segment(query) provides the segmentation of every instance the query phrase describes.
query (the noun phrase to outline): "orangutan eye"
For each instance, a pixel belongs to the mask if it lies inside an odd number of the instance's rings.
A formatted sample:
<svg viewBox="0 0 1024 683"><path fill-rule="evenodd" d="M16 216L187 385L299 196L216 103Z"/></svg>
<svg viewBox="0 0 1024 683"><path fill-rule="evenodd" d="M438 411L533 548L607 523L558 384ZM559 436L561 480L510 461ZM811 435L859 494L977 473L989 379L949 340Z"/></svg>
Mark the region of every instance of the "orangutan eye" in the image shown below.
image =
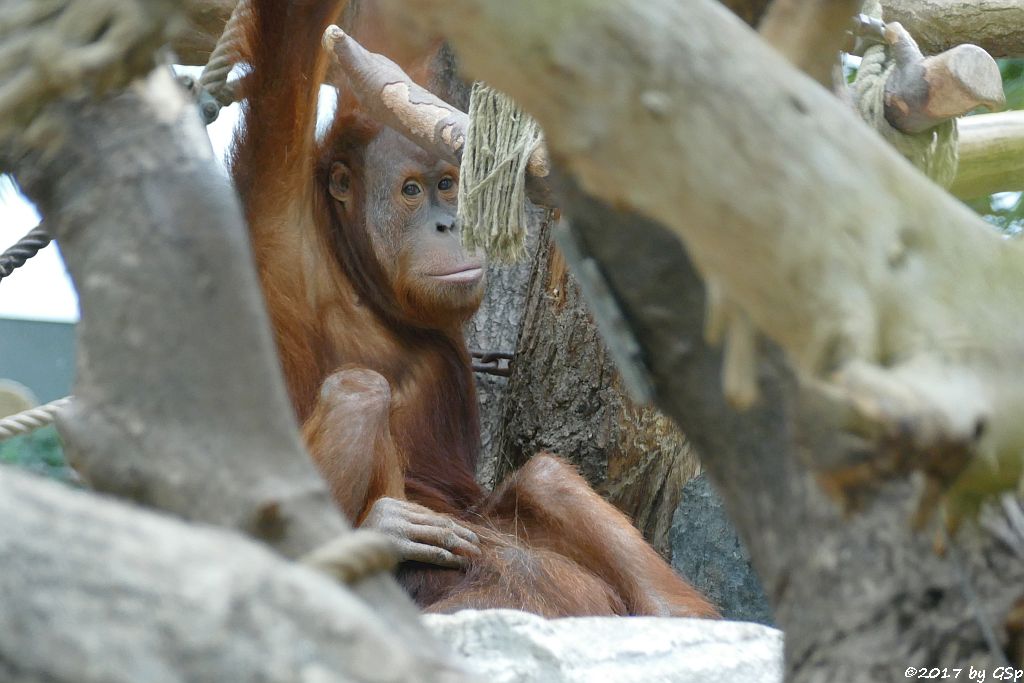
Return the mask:
<svg viewBox="0 0 1024 683"><path fill-rule="evenodd" d="M442 191L447 191L453 188L455 184L454 178L448 177L444 177L439 181L438 185L438 189Z"/></svg>
<svg viewBox="0 0 1024 683"><path fill-rule="evenodd" d="M411 181L404 183L402 190L402 194L408 197L414 197L418 195L422 192L422 189L418 183Z"/></svg>

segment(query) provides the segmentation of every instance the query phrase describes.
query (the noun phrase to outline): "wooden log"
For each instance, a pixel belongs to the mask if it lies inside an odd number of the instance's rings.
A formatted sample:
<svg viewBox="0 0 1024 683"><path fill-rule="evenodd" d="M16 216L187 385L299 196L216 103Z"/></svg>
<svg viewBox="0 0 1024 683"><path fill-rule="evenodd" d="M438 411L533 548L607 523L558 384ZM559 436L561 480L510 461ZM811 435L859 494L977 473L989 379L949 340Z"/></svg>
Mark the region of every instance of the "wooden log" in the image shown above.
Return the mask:
<svg viewBox="0 0 1024 683"><path fill-rule="evenodd" d="M966 117L959 121L959 162L958 173L949 191L960 198L969 199L1004 191L1024 191L1024 111L1011 111Z"/></svg>
<svg viewBox="0 0 1024 683"><path fill-rule="evenodd" d="M299 681L378 683L413 681L454 683L467 680L456 666L446 664L436 643L430 659L400 644L391 625L381 618L380 604L369 604L322 574L287 561L262 544L227 530L191 524L98 495L79 491L0 465L0 544L4 565L0 575L0 638L4 645L0 660L0 678L7 683L187 683L231 681L235 683L292 683Z"/></svg>

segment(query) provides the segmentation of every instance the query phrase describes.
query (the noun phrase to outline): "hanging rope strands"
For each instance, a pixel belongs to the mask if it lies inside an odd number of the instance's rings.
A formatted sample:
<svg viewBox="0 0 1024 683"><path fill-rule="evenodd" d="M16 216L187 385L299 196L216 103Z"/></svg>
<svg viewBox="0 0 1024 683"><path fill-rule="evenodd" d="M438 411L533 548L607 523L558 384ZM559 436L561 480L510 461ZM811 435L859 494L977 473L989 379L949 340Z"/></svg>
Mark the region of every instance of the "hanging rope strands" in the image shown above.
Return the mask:
<svg viewBox="0 0 1024 683"><path fill-rule="evenodd" d="M471 249L482 247L490 257L500 262L516 261L525 254L526 223L526 185L527 167L534 152L542 144L542 136L537 122L521 111L511 99L483 83L477 82L472 87L469 115L469 125L460 174L458 215L465 245Z"/></svg>
<svg viewBox="0 0 1024 683"><path fill-rule="evenodd" d="M16 269L20 267L50 243L52 239L44 227L40 225L33 229L16 243L0 255L0 280L8 276Z"/></svg>
<svg viewBox="0 0 1024 683"><path fill-rule="evenodd" d="M866 2L864 9L867 17L860 20L861 25L881 31L881 43L866 48L853 88L854 97L860 116L918 168L941 186L949 187L955 178L958 165L958 136L956 118L981 105L995 111L1006 106L998 64L984 50L972 45L959 45L938 55L925 57L914 40L898 22L882 24L880 3Z"/></svg>

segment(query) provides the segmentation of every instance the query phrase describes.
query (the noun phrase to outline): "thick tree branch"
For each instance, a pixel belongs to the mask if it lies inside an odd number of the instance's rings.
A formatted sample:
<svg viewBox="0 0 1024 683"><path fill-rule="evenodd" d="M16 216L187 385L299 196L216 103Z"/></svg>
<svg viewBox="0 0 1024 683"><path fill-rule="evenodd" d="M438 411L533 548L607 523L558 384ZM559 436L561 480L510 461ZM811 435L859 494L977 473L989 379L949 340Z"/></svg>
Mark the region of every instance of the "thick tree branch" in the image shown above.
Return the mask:
<svg viewBox="0 0 1024 683"><path fill-rule="evenodd" d="M994 57L1007 57L1024 56L1024 4L1017 0L882 0L884 21L896 21L901 23L917 41L924 53L930 55L939 53L963 43L970 43L981 47Z"/></svg>
<svg viewBox="0 0 1024 683"><path fill-rule="evenodd" d="M38 130L52 130L50 137L26 136L14 140L13 168L19 184L35 202L59 241L79 294L83 317L78 329L78 361L74 404L58 422L70 456L85 479L96 487L194 520L244 531L294 558L346 532L348 528L300 443L280 372L239 206L224 174L218 169L196 113L164 68L122 94L96 102L62 101L48 107L32 125ZM439 656L417 621L413 605L388 576L364 580L357 589L397 637L428 662Z"/></svg>
<svg viewBox="0 0 1024 683"><path fill-rule="evenodd" d="M1024 56L1024 8L1018 0L882 0L885 21L897 21L903 24L918 41L925 54L935 54L964 43L977 44L995 57ZM771 4L771 0L722 0L722 4L728 7L748 24L757 26Z"/></svg>
<svg viewBox="0 0 1024 683"><path fill-rule="evenodd" d="M543 124L551 150L590 194L650 216L678 233L709 283L712 322L726 334L726 392L739 402L751 401L755 367L748 340L750 322L778 342L805 378L823 378L839 424L892 448L870 477L921 468L947 487L969 462L970 471L960 479L959 504L972 505L983 492L1017 485L1024 437L1015 427L1024 396L1015 368L1024 356L1024 343L1012 331L1024 326L1015 294L1024 286L1024 246L1002 240L977 217L921 176L830 94L802 76L716 3L625 0L595 6L585 2L507 4L496 0L431 0L410 14L401 0L381 0L397 25L448 36L459 51L466 72L510 93Z"/></svg>
<svg viewBox="0 0 1024 683"><path fill-rule="evenodd" d="M136 683L216 681L283 683L303 681L382 683L386 681L461 681L466 679L439 657L427 658L398 644L392 627L380 619L380 605L368 605L326 577L286 561L264 547L229 531L195 526L91 494L74 491L0 465L0 551L4 563L0 579L0 678L7 683Z"/></svg>
<svg viewBox="0 0 1024 683"><path fill-rule="evenodd" d="M1001 654L989 650L976 614L1002 638L1009 625L1014 604L1022 604L1024 535L1008 535L1005 542L975 530L961 536L955 553L935 554L932 535L913 531L906 523L918 488L901 481L887 484L852 519L842 513L823 493L807 463L811 454L865 446L823 428L812 402L802 402L795 377L776 348L763 340L757 381L764 399L740 415L729 406L720 382L723 353L703 340L705 288L674 235L651 221L594 200L555 173L561 203L583 242L583 249L596 260L644 352L661 407L674 418L700 452L773 603L775 619L786 634L787 682L820 683L839 680L861 683L900 679L910 657L927 666L999 667Z"/></svg>
<svg viewBox="0 0 1024 683"><path fill-rule="evenodd" d="M1018 0L884 0L882 4L888 22L900 22L919 43L926 54L935 54L963 43L974 43L996 57L1024 55L1024 8ZM171 44L179 63L186 65L205 65L235 4L233 0L187 0L183 7L188 20L186 29L178 33ZM724 4L751 26L758 26L772 0L722 0Z"/></svg>
<svg viewBox="0 0 1024 683"><path fill-rule="evenodd" d="M77 103L49 116L64 129L61 147L44 156L30 151L16 164L16 177L47 218L76 283L83 315L78 334L78 369L74 404L59 423L77 470L95 487L194 519L239 529L263 539L288 555L300 554L346 530L319 476L304 455L283 388L239 210L226 178L216 167L193 110L165 71L132 88L132 94L96 105Z"/></svg>
<svg viewBox="0 0 1024 683"><path fill-rule="evenodd" d="M959 133L959 160L958 172L950 191L960 198L968 199L1005 191L1024 191L1024 110L966 117L958 121Z"/></svg>
<svg viewBox="0 0 1024 683"><path fill-rule="evenodd" d="M887 21L899 21L915 36L926 54L934 54L963 43L977 44L995 57L1024 55L1024 9L1017 0L882 0ZM188 0L183 9L188 19L188 27L176 35L171 44L179 63L197 65L205 64L235 4L235 0ZM723 0L722 4L728 7L748 24L758 26L772 0ZM380 0L362 0L374 3Z"/></svg>
<svg viewBox="0 0 1024 683"><path fill-rule="evenodd" d="M774 47L795 66L806 73L827 88L832 88L833 70L838 61L839 52L846 39L851 19L860 9L863 0L774 0L758 27L758 31L764 40Z"/></svg>

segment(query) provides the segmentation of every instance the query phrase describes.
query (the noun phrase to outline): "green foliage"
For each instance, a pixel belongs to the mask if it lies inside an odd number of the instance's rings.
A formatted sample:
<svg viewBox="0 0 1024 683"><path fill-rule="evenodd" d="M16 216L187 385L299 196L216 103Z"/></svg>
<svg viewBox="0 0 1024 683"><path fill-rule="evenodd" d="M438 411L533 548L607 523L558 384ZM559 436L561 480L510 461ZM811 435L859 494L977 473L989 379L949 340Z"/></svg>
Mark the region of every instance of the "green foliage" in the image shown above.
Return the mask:
<svg viewBox="0 0 1024 683"><path fill-rule="evenodd" d="M998 61L1003 80L1008 109L1024 109L1024 59L1003 59Z"/></svg>
<svg viewBox="0 0 1024 683"><path fill-rule="evenodd" d="M1007 192L980 198L966 202L976 212L1006 235L1015 236L1024 234L1024 193L1016 192ZM1003 59L997 60L1001 71L1008 109L1024 109L1024 59Z"/></svg>
<svg viewBox="0 0 1024 683"><path fill-rule="evenodd" d="M1024 193L1016 192L1006 192L971 200L966 202L968 206L980 214L985 220L993 225L1006 235L1013 236L1024 234Z"/></svg>
<svg viewBox="0 0 1024 683"><path fill-rule="evenodd" d="M38 474L69 483L77 481L73 471L67 466L59 436L53 426L49 426L28 435L0 443L0 463L18 466Z"/></svg>

